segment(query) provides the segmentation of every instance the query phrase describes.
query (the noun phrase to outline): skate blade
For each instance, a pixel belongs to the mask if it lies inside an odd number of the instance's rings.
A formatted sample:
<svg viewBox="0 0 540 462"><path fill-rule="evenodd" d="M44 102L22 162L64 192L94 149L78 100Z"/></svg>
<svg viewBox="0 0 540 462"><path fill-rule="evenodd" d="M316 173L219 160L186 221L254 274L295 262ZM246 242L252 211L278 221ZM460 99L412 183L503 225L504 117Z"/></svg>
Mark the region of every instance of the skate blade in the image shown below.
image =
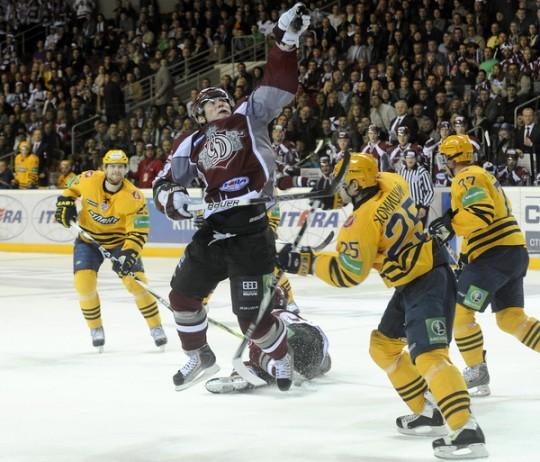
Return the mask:
<svg viewBox="0 0 540 462"><path fill-rule="evenodd" d="M445 436L449 433L447 428L444 424L443 426L422 426L412 429L397 427L398 432L404 435L416 437L430 437Z"/></svg>
<svg viewBox="0 0 540 462"><path fill-rule="evenodd" d="M161 352L165 352L166 348L165 349L165 344L158 346L158 351Z"/></svg>
<svg viewBox="0 0 540 462"><path fill-rule="evenodd" d="M434 449L434 455L439 458L444 459L453 460L470 459L483 458L488 457L488 453L484 443L475 443L477 444L472 444L465 447L452 446L440 447Z"/></svg>
<svg viewBox="0 0 540 462"><path fill-rule="evenodd" d="M205 386L208 391L212 393L219 394L246 391L254 388L254 386L249 383L241 377L237 376L238 377L222 377L211 379L205 383Z"/></svg>
<svg viewBox="0 0 540 462"><path fill-rule="evenodd" d="M471 397L485 397L490 395L491 391L489 385L479 385L477 386L472 388L468 390Z"/></svg>
<svg viewBox="0 0 540 462"><path fill-rule="evenodd" d="M181 391L186 389L200 382L205 379L210 377L219 371L220 367L216 364L210 367L203 370L200 375L188 382L181 385L175 386L176 391Z"/></svg>
<svg viewBox="0 0 540 462"><path fill-rule="evenodd" d="M100 346L95 347L96 350L98 354L100 354L104 352L104 346L102 345Z"/></svg>

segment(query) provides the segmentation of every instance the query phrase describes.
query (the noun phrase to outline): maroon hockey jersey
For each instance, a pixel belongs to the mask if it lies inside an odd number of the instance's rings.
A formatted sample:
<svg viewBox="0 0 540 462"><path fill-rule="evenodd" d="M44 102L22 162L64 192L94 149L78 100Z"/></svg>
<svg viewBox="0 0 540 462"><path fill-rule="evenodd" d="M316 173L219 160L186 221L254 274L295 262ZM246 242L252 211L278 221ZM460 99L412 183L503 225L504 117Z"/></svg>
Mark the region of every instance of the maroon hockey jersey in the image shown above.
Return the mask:
<svg viewBox="0 0 540 462"><path fill-rule="evenodd" d="M264 195L272 197L275 166L274 156L268 131L268 125L279 113L283 107L291 102L297 90L297 51L283 51L275 45L269 53L263 80L258 88L254 90L248 98L236 106L231 116L207 124L193 132L179 137L174 141L171 153L164 167L154 182L154 190L164 182L170 182L187 187L196 176L204 183L204 201L209 202L216 202L232 198L256 198ZM243 209L236 214L230 207L216 208L205 211L205 218L228 212L215 220L223 224L217 228L227 229L225 222L233 220L235 230L255 221L261 216L261 207L235 207Z"/></svg>

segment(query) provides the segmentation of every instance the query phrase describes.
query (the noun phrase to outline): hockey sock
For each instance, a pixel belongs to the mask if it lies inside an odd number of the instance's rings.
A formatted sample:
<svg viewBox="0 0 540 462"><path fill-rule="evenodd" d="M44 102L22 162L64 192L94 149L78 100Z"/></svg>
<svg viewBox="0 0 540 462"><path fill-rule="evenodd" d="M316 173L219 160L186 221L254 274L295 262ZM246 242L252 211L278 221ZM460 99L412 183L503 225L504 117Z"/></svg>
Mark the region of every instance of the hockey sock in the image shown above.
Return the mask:
<svg viewBox="0 0 540 462"><path fill-rule="evenodd" d="M198 349L207 343L206 333L208 328L208 323L207 314L202 303L202 299L193 297L189 297L172 289L169 294L169 298L174 314L176 329L184 351L189 351Z"/></svg>
<svg viewBox="0 0 540 462"><path fill-rule="evenodd" d="M460 304L457 304L454 322L454 338L461 354L465 362L468 366L476 366L484 361L483 350L484 344L482 331L480 325L476 323L475 316L475 312L467 308Z"/></svg>
<svg viewBox="0 0 540 462"><path fill-rule="evenodd" d="M400 339L395 339L387 337L377 330L374 330L371 335L370 344L370 354L375 363L386 372L393 386L399 395L403 400L415 414L421 413L424 408L425 402L424 394L427 390L427 385L425 381L413 364L409 355L404 349L406 342Z"/></svg>
<svg viewBox="0 0 540 462"><path fill-rule="evenodd" d="M496 317L497 323L500 329L516 337L526 346L537 352L540 352L540 321L535 318L526 315L523 308L515 307L508 307L496 313Z"/></svg>
<svg viewBox="0 0 540 462"><path fill-rule="evenodd" d="M460 428L467 422L470 416L470 398L463 377L459 371L451 362L448 355L448 348L441 348L421 354L416 359L416 366L428 384L432 394L437 402L439 410L452 430Z"/></svg>
<svg viewBox="0 0 540 462"><path fill-rule="evenodd" d="M129 292L134 296L137 307L145 319L149 328L157 327L161 325L161 321L157 302L153 296L149 294L146 290L131 277L127 275L127 277L122 278L122 282ZM136 275L142 282L147 282L146 275L142 272L137 272Z"/></svg>
<svg viewBox="0 0 540 462"><path fill-rule="evenodd" d="M96 271L90 270L81 270L74 273L74 284L79 297L79 302L82 313L90 329L101 327L102 323L100 309L100 301L97 292L97 275Z"/></svg>

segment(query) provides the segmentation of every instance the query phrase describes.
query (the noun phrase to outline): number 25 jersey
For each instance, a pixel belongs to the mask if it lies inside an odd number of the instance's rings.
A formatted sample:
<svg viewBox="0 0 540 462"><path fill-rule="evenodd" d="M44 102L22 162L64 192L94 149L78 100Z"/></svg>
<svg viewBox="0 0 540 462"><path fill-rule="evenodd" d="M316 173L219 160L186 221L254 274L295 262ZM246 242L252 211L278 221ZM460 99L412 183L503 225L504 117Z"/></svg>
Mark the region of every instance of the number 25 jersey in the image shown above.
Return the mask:
<svg viewBox="0 0 540 462"><path fill-rule="evenodd" d="M387 287L397 287L408 283L425 274L438 264L446 263L446 255L442 249L434 248L434 241L422 232L422 226L417 217L417 210L410 196L407 184L403 178L397 174L385 172L378 175L379 191L358 204L339 232L337 243L337 252L317 252L314 267L315 274L331 285L341 287L350 287L361 283L367 276L371 268L377 269Z"/></svg>

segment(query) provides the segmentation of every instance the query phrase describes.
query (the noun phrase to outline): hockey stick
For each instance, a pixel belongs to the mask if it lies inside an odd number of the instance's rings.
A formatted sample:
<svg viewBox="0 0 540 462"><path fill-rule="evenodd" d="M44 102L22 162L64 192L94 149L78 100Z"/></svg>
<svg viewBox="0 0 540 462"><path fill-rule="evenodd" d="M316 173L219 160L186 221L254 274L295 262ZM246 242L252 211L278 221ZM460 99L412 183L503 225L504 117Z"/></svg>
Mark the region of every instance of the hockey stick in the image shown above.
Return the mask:
<svg viewBox="0 0 540 462"><path fill-rule="evenodd" d="M95 239L87 232L81 228L79 224L75 222L71 222L71 225L87 240L93 243L98 249L104 258L108 259L114 262L120 263L119 259L113 255L110 251L106 249ZM169 302L158 294L143 281L132 272L127 274L136 281L149 293L165 307L173 313L175 313ZM239 338L243 338L242 334L229 327L224 324L209 317L207 317L209 323L214 325Z"/></svg>
<svg viewBox="0 0 540 462"><path fill-rule="evenodd" d="M269 197L248 198L238 199L227 199L217 202L211 202L207 203L200 201L191 201L187 206L187 211L216 210L221 209L225 210L233 207L265 204L304 199L321 199L333 195L335 191L331 191L329 188L321 191L311 191L303 193L299 193Z"/></svg>
<svg viewBox="0 0 540 462"><path fill-rule="evenodd" d="M312 153L307 156L303 159L302 159L291 166L293 168L297 168L299 167L314 156L315 155L319 153L322 148L324 144L324 140L320 139Z"/></svg>
<svg viewBox="0 0 540 462"><path fill-rule="evenodd" d="M275 276L273 284L267 289L259 306L257 317L249 326L244 335L244 338L240 344L233 357L232 363L235 370L248 382L255 386L262 386L267 383L262 379L251 372L247 366L243 362L242 356L247 346L260 322L268 310L275 291L286 271L280 268ZM348 168L350 160L350 154L346 153L344 157L342 166L338 174L334 179L327 190L329 195L333 195L337 190ZM313 204L309 212L292 245L292 250L297 248L307 228L309 215L316 209L317 204Z"/></svg>

